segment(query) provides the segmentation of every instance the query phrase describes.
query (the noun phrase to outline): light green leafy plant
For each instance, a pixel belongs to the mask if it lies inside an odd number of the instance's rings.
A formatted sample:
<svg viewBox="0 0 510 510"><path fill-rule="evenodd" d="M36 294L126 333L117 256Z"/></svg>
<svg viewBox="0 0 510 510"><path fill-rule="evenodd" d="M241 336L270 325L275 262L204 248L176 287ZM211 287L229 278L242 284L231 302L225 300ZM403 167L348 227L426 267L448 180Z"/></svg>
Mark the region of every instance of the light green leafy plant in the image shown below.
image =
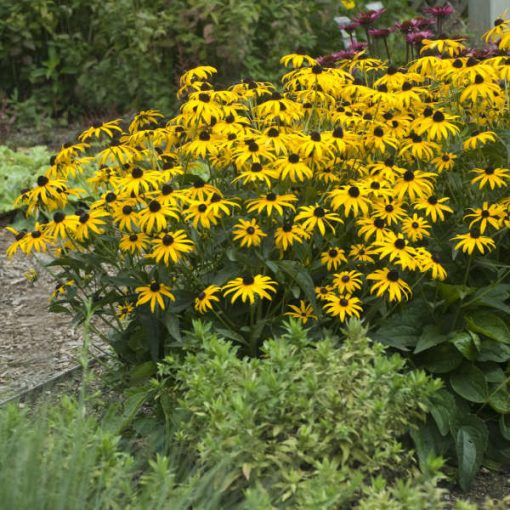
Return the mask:
<svg viewBox="0 0 510 510"><path fill-rule="evenodd" d="M342 345L328 337L315 341L308 339L306 330L296 322L288 322L284 336L264 342L262 359L240 358L234 345L217 337L206 323L194 322L194 330L188 337L188 353L183 357L167 358L160 366L160 375L164 378L159 394L173 438L197 453L202 465L213 466L227 457L231 459L227 492L237 492L258 484L268 492L278 508L313 508L338 508L355 498L365 477L386 471L395 473L409 467L409 456L401 446L399 438L424 411L427 399L438 389L438 384L420 372L405 373L401 356L387 356L381 344L371 344L358 325Z"/></svg>

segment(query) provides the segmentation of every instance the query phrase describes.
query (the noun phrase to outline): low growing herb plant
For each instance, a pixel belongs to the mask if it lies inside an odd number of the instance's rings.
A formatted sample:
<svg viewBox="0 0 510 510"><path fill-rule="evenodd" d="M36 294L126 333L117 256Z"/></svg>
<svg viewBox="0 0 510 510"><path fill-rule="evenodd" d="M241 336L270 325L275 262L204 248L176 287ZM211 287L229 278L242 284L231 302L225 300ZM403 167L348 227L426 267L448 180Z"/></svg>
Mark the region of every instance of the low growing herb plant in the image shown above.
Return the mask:
<svg viewBox="0 0 510 510"><path fill-rule="evenodd" d="M458 459L463 487L468 485L487 452L494 463L510 461L510 435L505 417L510 411L508 392L510 267L509 218L509 77L510 21L501 18L484 38L493 45L484 52L473 53L460 39L423 39L419 58L401 69L360 53L326 67L307 55L291 54L281 59L291 69L283 77L280 91L272 83L247 79L226 89L212 85L215 68L202 65L181 76L179 94L182 103L178 115L166 120L158 110L141 111L127 127L120 119L94 124L52 158L51 167L16 201L35 222L29 231L10 230L16 236L8 254L20 251L30 255L49 250L55 258L50 266L58 282L52 309L74 313L78 320L84 316L84 304L91 297L96 315L112 329L110 340L124 361L159 360L183 343L181 333L198 317L208 318L223 336L239 345L241 355L260 356L263 339L279 334L286 316L296 317L317 333L324 326L336 333L348 317L365 317L380 340L409 354L411 362L445 379L446 398L433 411L431 425L421 436L428 448Z"/></svg>
<svg viewBox="0 0 510 510"><path fill-rule="evenodd" d="M350 321L346 341L341 345L329 337L312 340L299 321L291 319L285 326L284 335L264 343L260 359L239 357L239 348L214 334L211 323L194 322L193 330L186 339L184 356L167 357L159 366L158 397L166 416L171 436L170 443L177 443L198 457L198 461L206 470L228 458L226 495L257 487L267 493L276 508L344 508L361 497L361 488L371 476L408 473L410 459L398 440L422 415L429 398L440 385L420 371L406 372L404 359L398 355L387 356L381 343L372 343L365 336L366 331L358 321Z"/></svg>

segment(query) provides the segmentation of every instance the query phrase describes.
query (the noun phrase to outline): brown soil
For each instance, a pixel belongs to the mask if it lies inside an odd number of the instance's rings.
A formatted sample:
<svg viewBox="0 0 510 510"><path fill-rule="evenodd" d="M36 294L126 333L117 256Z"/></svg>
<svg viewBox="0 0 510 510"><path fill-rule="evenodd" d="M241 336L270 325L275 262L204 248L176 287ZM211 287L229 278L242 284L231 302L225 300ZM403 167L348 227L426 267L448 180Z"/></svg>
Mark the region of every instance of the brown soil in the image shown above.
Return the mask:
<svg viewBox="0 0 510 510"><path fill-rule="evenodd" d="M0 402L46 381L78 364L77 357L82 346L79 328L72 325L69 317L61 314L53 314L48 311L49 297L54 285L46 274L41 274L35 283L28 281L23 275L35 266L29 258L17 255L9 260L4 253L12 240L12 235L0 226L0 366Z"/></svg>

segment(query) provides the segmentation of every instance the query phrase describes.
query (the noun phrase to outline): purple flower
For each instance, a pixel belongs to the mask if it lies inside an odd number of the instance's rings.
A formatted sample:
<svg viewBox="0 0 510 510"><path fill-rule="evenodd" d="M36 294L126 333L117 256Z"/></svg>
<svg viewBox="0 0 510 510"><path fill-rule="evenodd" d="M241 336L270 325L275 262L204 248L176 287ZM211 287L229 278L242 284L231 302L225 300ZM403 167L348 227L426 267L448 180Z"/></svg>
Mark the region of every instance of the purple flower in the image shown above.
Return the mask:
<svg viewBox="0 0 510 510"><path fill-rule="evenodd" d="M438 19L441 18L445 18L447 17L455 11L453 7L449 4L448 3L443 6L432 7L424 8L424 12L433 16Z"/></svg>
<svg viewBox="0 0 510 510"><path fill-rule="evenodd" d="M368 45L366 42L354 42L351 46L351 48L350 49L357 53L363 50L367 49Z"/></svg>
<svg viewBox="0 0 510 510"><path fill-rule="evenodd" d="M379 19L385 11L384 7L383 9L363 11L358 14L358 15L354 17L353 21L359 25L368 26L372 24Z"/></svg>
<svg viewBox="0 0 510 510"><path fill-rule="evenodd" d="M421 17L417 17L412 19L404 21L400 23L396 22L393 28L402 32L402 33L406 33L419 32L422 28L433 25L435 21L427 18Z"/></svg>
<svg viewBox="0 0 510 510"><path fill-rule="evenodd" d="M391 30L387 28L382 28L384 29L369 29L368 32L369 35L374 38L386 38L391 32Z"/></svg>
<svg viewBox="0 0 510 510"><path fill-rule="evenodd" d="M422 41L424 39L429 39L434 36L433 32L425 30L426 31L415 32L407 34L405 39L407 43L414 45L419 45Z"/></svg>
<svg viewBox="0 0 510 510"><path fill-rule="evenodd" d="M350 34L351 33L355 31L360 26L359 23L354 23L356 22L347 24L343 25L340 25L340 29L345 31Z"/></svg>

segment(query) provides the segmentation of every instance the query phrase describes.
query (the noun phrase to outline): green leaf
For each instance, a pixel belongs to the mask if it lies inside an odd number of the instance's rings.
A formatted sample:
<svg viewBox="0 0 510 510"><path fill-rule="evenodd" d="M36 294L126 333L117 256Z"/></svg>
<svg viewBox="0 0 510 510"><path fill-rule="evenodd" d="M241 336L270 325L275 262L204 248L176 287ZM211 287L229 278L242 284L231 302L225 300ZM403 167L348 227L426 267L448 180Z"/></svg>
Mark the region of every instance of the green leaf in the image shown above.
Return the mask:
<svg viewBox="0 0 510 510"><path fill-rule="evenodd" d="M508 301L510 297L510 284L497 284L491 286L483 287L477 290L470 301L465 305L473 306L473 308L485 307L495 309L506 314L510 314L510 308L508 305Z"/></svg>
<svg viewBox="0 0 510 510"><path fill-rule="evenodd" d="M466 297L473 293L476 289L463 285L455 285L443 283L438 283L437 287L439 294L445 301L447 305L451 304L457 301L462 300Z"/></svg>
<svg viewBox="0 0 510 510"><path fill-rule="evenodd" d="M496 314L482 310L480 310L465 316L466 323L471 331L481 334L489 338L502 343L510 344L510 329L503 319L502 319Z"/></svg>
<svg viewBox="0 0 510 510"><path fill-rule="evenodd" d="M469 416L467 423L459 427L455 436L455 443L459 472L458 470L459 484L463 490L468 490L474 478L478 471L484 456L487 447L488 431L484 422L475 416Z"/></svg>
<svg viewBox="0 0 510 510"><path fill-rule="evenodd" d="M482 403L486 402L489 396L488 384L482 371L472 364L465 363L450 376L450 383L455 392L462 397L469 401L477 403Z"/></svg>
<svg viewBox="0 0 510 510"><path fill-rule="evenodd" d="M431 397L430 408L430 412L434 420L441 435L446 436L450 431L458 412L457 405L454 396L449 391L441 390Z"/></svg>
<svg viewBox="0 0 510 510"><path fill-rule="evenodd" d="M496 391L490 394L488 402L491 407L497 412L501 414L506 414L510 413L510 392L508 386L503 386Z"/></svg>
<svg viewBox="0 0 510 510"><path fill-rule="evenodd" d="M505 362L510 360L510 346L505 344L490 340L483 340L480 350L480 353L477 358L478 361L484 361Z"/></svg>
<svg viewBox="0 0 510 510"><path fill-rule="evenodd" d="M405 351L409 351L411 347L415 348L422 332L423 324L427 319L429 314L424 301L417 299L405 307L405 312L401 312L393 314L388 318L384 322L372 335L372 338L392 347Z"/></svg>
<svg viewBox="0 0 510 510"><path fill-rule="evenodd" d="M435 325L427 325L420 336L418 342L414 351L415 354L425 351L433 347L446 341L447 340L446 336L442 334L438 327Z"/></svg>
<svg viewBox="0 0 510 510"><path fill-rule="evenodd" d="M445 454L448 448L448 441L440 435L438 429L433 421L429 419L425 424L421 424L415 429L411 430L410 434L413 441L420 465L423 470L426 467L430 458Z"/></svg>
<svg viewBox="0 0 510 510"><path fill-rule="evenodd" d="M476 341L480 343L479 337L474 333L467 331L459 331L454 333L450 336L449 340L466 359L473 361L477 358L479 345L477 345Z"/></svg>
<svg viewBox="0 0 510 510"><path fill-rule="evenodd" d="M451 372L457 368L463 361L463 357L451 343L443 343L417 356L417 363L424 368L431 372L439 374Z"/></svg>
<svg viewBox="0 0 510 510"><path fill-rule="evenodd" d="M164 324L167 330L171 337L179 343L182 343L182 339L181 332L179 316L171 310L167 310L163 319Z"/></svg>

